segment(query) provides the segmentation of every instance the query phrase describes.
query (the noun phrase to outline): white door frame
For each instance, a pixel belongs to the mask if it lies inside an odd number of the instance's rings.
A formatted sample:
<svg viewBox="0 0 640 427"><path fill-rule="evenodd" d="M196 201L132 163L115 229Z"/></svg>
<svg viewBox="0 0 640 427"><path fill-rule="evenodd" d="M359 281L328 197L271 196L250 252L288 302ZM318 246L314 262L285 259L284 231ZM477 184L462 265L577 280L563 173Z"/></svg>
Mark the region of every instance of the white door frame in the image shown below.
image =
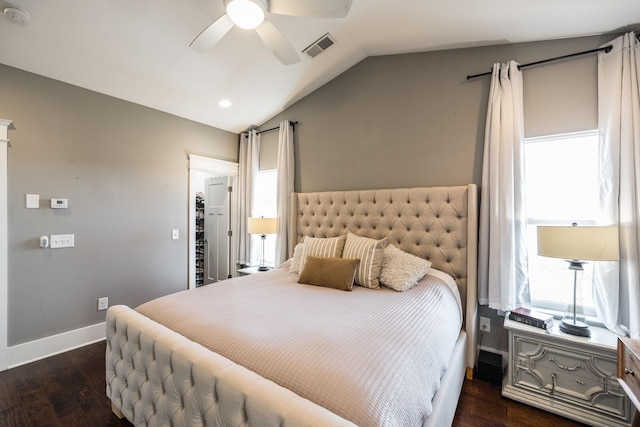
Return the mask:
<svg viewBox="0 0 640 427"><path fill-rule="evenodd" d="M239 163L230 162L196 155L192 154L188 154L189 162L189 187L188 191L189 197L189 215L188 232L189 236L188 241L188 262L189 266L188 271L188 289L195 289L196 279L195 263L196 259L195 247L196 235L196 218L195 214L196 210L193 189L197 187L195 183L197 171L201 171L213 173L223 176L238 176ZM234 256L231 252L228 256ZM233 224L233 218L231 220Z"/></svg>
<svg viewBox="0 0 640 427"><path fill-rule="evenodd" d="M0 119L0 324L4 324L0 329L0 371L6 370L8 366L8 263L8 149L9 145L8 130L13 121Z"/></svg>

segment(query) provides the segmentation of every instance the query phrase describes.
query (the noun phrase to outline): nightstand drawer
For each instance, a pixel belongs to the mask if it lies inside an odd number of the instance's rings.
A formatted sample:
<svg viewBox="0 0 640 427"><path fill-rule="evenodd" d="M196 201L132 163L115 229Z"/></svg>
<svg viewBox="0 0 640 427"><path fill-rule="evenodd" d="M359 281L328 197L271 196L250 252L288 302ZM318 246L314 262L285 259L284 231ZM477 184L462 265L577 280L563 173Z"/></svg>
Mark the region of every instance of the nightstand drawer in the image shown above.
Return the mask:
<svg viewBox="0 0 640 427"><path fill-rule="evenodd" d="M536 339L513 334L513 385L546 394L552 395L556 399L561 399L586 408L592 408L609 413L617 417L626 418L628 411L625 395L615 376L616 368L616 362L615 358L569 349Z"/></svg>

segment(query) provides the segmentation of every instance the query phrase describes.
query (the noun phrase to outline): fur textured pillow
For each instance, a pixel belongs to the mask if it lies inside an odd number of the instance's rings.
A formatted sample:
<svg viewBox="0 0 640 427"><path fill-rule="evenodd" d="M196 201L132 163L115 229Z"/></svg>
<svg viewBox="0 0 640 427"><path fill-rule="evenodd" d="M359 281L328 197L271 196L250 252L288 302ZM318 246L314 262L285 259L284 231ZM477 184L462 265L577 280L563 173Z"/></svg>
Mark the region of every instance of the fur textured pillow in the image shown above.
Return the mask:
<svg viewBox="0 0 640 427"><path fill-rule="evenodd" d="M322 257L308 256L303 269L299 276L298 283L327 287L347 291L352 291L355 275L359 261L358 259L354 259L327 257Z"/></svg>
<svg viewBox="0 0 640 427"><path fill-rule="evenodd" d="M304 248L304 243L299 243L295 246L293 255L292 260L289 267L289 272L297 274L301 273L300 272L300 266L303 252Z"/></svg>
<svg viewBox="0 0 640 427"><path fill-rule="evenodd" d="M380 282L384 285L397 291L406 291L413 287L427 274L431 267L431 262L411 254L405 252L393 245L390 245L385 248L382 263L382 267L380 277Z"/></svg>
<svg viewBox="0 0 640 427"><path fill-rule="evenodd" d="M386 244L386 238L379 240L364 237L360 237L348 231L342 256L345 258L360 259L360 264L356 273L355 284L374 289L379 289L379 279L383 255Z"/></svg>

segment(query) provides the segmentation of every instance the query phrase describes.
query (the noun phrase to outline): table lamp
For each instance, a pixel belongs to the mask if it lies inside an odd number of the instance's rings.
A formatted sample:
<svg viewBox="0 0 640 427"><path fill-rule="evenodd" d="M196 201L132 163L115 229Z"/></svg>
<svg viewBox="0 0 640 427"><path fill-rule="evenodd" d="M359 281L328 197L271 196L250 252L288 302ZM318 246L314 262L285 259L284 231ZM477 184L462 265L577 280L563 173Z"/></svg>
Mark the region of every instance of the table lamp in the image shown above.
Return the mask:
<svg viewBox="0 0 640 427"><path fill-rule="evenodd" d="M270 269L265 265L264 254L264 247L267 234L275 234L277 231L277 218L251 217L253 218L248 218L248 234L257 234L261 235L262 246L261 251L261 263L257 270L261 271L266 271Z"/></svg>
<svg viewBox="0 0 640 427"><path fill-rule="evenodd" d="M573 299L567 306L560 325L560 330L568 334L587 337L591 335L582 304L581 298L581 284L584 261L613 261L619 259L618 228L614 226L577 226L574 222L573 226L538 226L537 231L538 255L548 257L561 258L569 263L569 269L574 272Z"/></svg>

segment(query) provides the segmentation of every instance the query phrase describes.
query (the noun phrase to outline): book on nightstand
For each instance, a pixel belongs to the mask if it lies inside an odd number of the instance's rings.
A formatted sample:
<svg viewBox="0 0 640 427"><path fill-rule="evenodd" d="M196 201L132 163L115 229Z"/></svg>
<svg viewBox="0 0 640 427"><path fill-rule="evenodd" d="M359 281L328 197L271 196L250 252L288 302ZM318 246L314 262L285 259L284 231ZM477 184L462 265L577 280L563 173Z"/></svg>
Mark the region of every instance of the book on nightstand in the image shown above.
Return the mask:
<svg viewBox="0 0 640 427"><path fill-rule="evenodd" d="M539 328L544 329L550 329L553 324L553 316L548 314L539 312L533 311L529 309L518 307L509 313L509 319L525 324Z"/></svg>

